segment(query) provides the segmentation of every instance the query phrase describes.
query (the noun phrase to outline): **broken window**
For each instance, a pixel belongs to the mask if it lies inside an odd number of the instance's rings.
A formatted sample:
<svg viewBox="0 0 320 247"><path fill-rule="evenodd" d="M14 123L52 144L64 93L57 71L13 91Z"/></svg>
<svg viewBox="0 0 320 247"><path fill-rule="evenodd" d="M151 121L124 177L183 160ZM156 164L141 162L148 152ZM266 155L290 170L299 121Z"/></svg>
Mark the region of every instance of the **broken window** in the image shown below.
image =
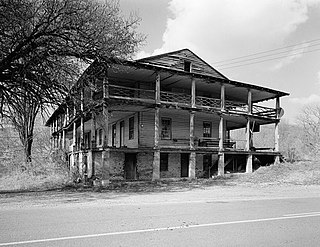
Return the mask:
<svg viewBox="0 0 320 247"><path fill-rule="evenodd" d="M172 139L172 128L171 119L169 118L161 118L161 139L168 140Z"/></svg>
<svg viewBox="0 0 320 247"><path fill-rule="evenodd" d="M134 117L130 117L129 120L129 140L135 139L134 138Z"/></svg>
<svg viewBox="0 0 320 247"><path fill-rule="evenodd" d="M211 126L211 123L209 122L203 122L203 137L211 137L211 128L212 130Z"/></svg>
<svg viewBox="0 0 320 247"><path fill-rule="evenodd" d="M188 61L184 61L184 71L189 72L191 72L191 62Z"/></svg>

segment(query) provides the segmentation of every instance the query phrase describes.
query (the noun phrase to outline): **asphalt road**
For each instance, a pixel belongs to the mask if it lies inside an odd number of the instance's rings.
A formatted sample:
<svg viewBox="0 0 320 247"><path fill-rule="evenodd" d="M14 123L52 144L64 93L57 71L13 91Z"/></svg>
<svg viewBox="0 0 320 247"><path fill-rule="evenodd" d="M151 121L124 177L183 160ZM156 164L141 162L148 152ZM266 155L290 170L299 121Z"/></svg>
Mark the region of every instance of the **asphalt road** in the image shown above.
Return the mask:
<svg viewBox="0 0 320 247"><path fill-rule="evenodd" d="M251 200L228 200L222 201L216 200L186 201L116 204L112 205L94 204L87 205L83 204L57 205L42 207L13 208L0 209L0 246L130 246L320 246L320 198L315 196L310 198L294 198Z"/></svg>

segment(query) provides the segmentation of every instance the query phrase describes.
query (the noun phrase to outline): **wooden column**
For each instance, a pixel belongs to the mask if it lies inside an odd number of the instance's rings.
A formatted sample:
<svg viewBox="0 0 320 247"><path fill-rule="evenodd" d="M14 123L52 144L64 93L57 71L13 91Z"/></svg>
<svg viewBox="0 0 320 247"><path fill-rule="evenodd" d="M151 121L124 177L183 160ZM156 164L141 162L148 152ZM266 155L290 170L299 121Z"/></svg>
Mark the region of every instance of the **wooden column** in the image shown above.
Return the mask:
<svg viewBox="0 0 320 247"><path fill-rule="evenodd" d="M224 158L224 151L223 153L224 147L223 145L224 141L224 120L223 116L220 116L219 131L219 150L218 157L219 155L218 166L218 174L219 176L223 176L224 174L224 165L225 167Z"/></svg>
<svg viewBox="0 0 320 247"><path fill-rule="evenodd" d="M221 102L221 111L225 111L225 85L223 84L221 84L221 89L220 96L221 100L220 98Z"/></svg>
<svg viewBox="0 0 320 247"><path fill-rule="evenodd" d="M195 108L196 104L196 87L195 80L196 79L192 78L191 85L191 107L194 108Z"/></svg>
<svg viewBox="0 0 320 247"><path fill-rule="evenodd" d="M280 106L280 99L278 96L276 99L276 114L277 122L275 124L275 130L274 134L275 138L274 148L275 152L279 152L280 148L279 147L279 126L280 118L279 120ZM280 163L280 157L277 155L275 158L275 163Z"/></svg>
<svg viewBox="0 0 320 247"><path fill-rule="evenodd" d="M159 146L160 132L160 97L161 93L160 88L161 88L160 83L160 76L157 72L156 78L155 95L155 101L156 105L155 109L154 128L154 152L153 167L152 180L156 180L160 179L160 150Z"/></svg>
<svg viewBox="0 0 320 247"><path fill-rule="evenodd" d="M107 75L107 73L103 81L103 94L104 98L103 107L103 122L104 138L103 142L102 163L102 185L104 186L108 184L109 184L110 174L110 151L108 147L109 145L109 109L108 105L109 93L109 83Z"/></svg>
<svg viewBox="0 0 320 247"><path fill-rule="evenodd" d="M254 155L251 154L247 155L246 166L246 173L252 173L253 169L253 156Z"/></svg>
<svg viewBox="0 0 320 247"><path fill-rule="evenodd" d="M81 99L80 108L81 113L80 120L80 149L83 150L84 150L84 89L82 86L81 92L81 96L80 94Z"/></svg>
<svg viewBox="0 0 320 247"><path fill-rule="evenodd" d="M195 145L194 141L195 123L195 113L196 112L192 111L190 113L190 149L191 151L189 159L189 178L195 178L195 172L196 160Z"/></svg>
<svg viewBox="0 0 320 247"><path fill-rule="evenodd" d="M156 80L155 95L155 100L156 104L160 104L161 98L161 92L160 79L160 75L158 72L156 75Z"/></svg>
<svg viewBox="0 0 320 247"><path fill-rule="evenodd" d="M246 135L246 151L250 151L252 146L252 138L251 121L250 116L248 116L247 120ZM247 155L246 166L246 172L248 173L252 173L253 167L253 156L251 153ZM248 115L250 115L252 114L252 93L250 89L248 89Z"/></svg>
<svg viewBox="0 0 320 247"><path fill-rule="evenodd" d="M155 116L154 141L154 154L153 167L153 171L152 180L156 180L160 179L160 157L159 138L160 120L160 109L161 108L157 107L155 109Z"/></svg>

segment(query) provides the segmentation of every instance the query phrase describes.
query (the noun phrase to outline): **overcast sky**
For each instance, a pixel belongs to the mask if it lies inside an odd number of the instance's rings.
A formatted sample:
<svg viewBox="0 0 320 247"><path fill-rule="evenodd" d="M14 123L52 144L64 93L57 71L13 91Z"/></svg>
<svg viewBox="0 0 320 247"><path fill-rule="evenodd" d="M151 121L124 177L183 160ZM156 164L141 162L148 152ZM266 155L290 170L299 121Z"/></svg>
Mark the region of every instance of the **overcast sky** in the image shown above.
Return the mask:
<svg viewBox="0 0 320 247"><path fill-rule="evenodd" d="M285 111L284 117L293 122L304 103L320 104L320 0L169 0L119 0L124 12L135 11L142 19L139 30L149 36L146 44L137 55L139 58L185 48L188 48L230 79L236 80L268 87L290 93L289 97L282 98L281 104ZM239 57L244 57L237 60L230 60ZM256 53L260 53L254 56L247 56Z"/></svg>

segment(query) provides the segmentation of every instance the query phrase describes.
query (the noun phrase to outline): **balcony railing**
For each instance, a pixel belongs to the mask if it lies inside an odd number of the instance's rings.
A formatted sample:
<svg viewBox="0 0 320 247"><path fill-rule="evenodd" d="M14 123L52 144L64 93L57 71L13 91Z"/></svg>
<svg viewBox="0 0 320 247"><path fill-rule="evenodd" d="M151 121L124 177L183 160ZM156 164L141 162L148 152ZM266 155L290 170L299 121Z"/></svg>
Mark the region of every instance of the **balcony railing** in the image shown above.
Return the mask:
<svg viewBox="0 0 320 247"><path fill-rule="evenodd" d="M109 94L110 98L140 100L151 101L155 100L155 90L149 90L119 86L115 85L109 85ZM164 91L160 91L160 101L163 103L168 103L186 105L191 106L191 95L180 93L176 93ZM220 109L221 105L221 100L214 98L200 96L196 96L195 101L197 107L209 108L216 109ZM225 101L225 107L226 111L232 112L238 114L248 114L248 105L243 103L236 102L230 101ZM252 110L252 114L256 116L264 117L269 118L276 118L276 109L255 105L253 105ZM100 98L103 94L99 94Z"/></svg>
<svg viewBox="0 0 320 247"><path fill-rule="evenodd" d="M176 93L166 92L162 91L160 95L160 98L161 102L175 103L179 103L189 105L191 102L191 95L184 94L180 93Z"/></svg>

